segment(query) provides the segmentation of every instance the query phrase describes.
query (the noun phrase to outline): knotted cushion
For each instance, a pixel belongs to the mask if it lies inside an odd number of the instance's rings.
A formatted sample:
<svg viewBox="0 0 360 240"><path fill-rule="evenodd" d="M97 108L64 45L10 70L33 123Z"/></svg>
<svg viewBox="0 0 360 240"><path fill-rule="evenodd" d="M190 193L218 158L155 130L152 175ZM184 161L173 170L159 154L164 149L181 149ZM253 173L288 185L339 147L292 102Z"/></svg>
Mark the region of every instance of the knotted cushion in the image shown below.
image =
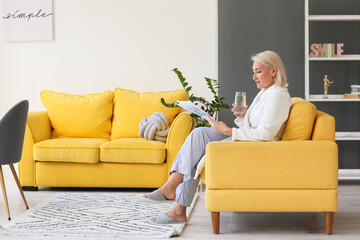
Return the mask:
<svg viewBox="0 0 360 240"><path fill-rule="evenodd" d="M140 122L138 135L149 140L154 140L154 139L158 141L166 142L167 137L169 129L168 119L166 115L164 113L160 112L155 112L154 114L150 116L145 118Z"/></svg>
<svg viewBox="0 0 360 240"><path fill-rule="evenodd" d="M169 121L169 125L170 127L172 122L181 109L180 107L171 108L165 107L159 99L164 98L166 102L171 103L177 101L177 100L184 101L188 99L188 95L184 89L172 91L156 92L149 92L139 93L129 90L117 88L114 93L115 99L114 112L114 116L112 124L111 140L122 138L138 138L139 126L140 121L156 112L164 112Z"/></svg>

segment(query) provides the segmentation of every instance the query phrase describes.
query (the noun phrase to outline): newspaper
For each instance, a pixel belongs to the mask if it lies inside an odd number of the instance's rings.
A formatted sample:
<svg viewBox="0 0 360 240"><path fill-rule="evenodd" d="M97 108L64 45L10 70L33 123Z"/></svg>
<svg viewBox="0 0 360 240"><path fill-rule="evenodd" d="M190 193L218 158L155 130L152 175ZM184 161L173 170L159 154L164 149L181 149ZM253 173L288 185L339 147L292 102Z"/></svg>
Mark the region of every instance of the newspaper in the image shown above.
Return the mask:
<svg viewBox="0 0 360 240"><path fill-rule="evenodd" d="M181 107L203 118L207 120L210 118L214 121L214 120L210 115L205 112L200 108L194 104L190 101L177 101L176 105Z"/></svg>

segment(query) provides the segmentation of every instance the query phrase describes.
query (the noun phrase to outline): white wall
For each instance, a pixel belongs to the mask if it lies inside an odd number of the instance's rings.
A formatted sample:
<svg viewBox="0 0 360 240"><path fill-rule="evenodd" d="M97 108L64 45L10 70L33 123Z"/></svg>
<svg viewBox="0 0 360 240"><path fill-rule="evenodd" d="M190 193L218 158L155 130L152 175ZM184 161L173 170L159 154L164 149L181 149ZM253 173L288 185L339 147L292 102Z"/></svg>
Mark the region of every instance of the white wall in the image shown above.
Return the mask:
<svg viewBox="0 0 360 240"><path fill-rule="evenodd" d="M74 0L53 0L54 20L54 41L42 42L3 42L1 23L0 28L0 112L2 114L12 105L22 99L29 99L31 111L44 109L39 96L41 90L48 89L61 92L85 94L113 90L118 87L134 90L139 92L172 90L182 88L176 76L170 69L177 67L183 72L197 94L208 98L212 97L202 77L206 76L217 79L218 70L217 61L217 0Z"/></svg>

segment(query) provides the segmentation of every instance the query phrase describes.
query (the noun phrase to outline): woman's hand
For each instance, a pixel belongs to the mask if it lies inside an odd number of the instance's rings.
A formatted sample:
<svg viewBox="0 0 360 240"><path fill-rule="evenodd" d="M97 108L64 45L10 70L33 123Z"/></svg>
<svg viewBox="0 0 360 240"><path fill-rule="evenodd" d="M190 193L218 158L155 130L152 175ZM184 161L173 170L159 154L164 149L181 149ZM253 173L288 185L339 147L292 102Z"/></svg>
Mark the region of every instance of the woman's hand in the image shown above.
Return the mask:
<svg viewBox="0 0 360 240"><path fill-rule="evenodd" d="M245 115L248 107L248 105L242 106L238 106L236 107L240 109L237 109L241 112L239 113L235 113L235 104L232 104L233 108L231 110L236 117L239 118L244 118Z"/></svg>
<svg viewBox="0 0 360 240"><path fill-rule="evenodd" d="M227 126L224 122L220 121L214 121L211 117L207 117L210 124L213 129L218 133L224 134L230 136L232 136L232 129Z"/></svg>

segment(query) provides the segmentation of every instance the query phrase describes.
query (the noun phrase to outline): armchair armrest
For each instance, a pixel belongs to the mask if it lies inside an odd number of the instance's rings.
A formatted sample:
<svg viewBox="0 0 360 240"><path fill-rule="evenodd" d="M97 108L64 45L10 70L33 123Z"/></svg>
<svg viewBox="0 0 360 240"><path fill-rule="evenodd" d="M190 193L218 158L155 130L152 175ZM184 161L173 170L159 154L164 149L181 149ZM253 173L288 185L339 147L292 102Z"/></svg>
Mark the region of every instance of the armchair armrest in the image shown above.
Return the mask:
<svg viewBox="0 0 360 240"><path fill-rule="evenodd" d="M193 123L192 118L190 115L191 113L187 111L183 112L181 112L174 120L171 126L170 127L167 139L166 146L167 153L166 155L166 159L168 166L168 172L170 172L173 163L176 156L186 139L190 132L192 131L193 127Z"/></svg>
<svg viewBox="0 0 360 240"><path fill-rule="evenodd" d="M300 189L336 189L338 181L338 151L337 144L333 141L276 141L272 142L212 142L207 145L206 154L206 166L205 171L206 184L208 189Z"/></svg>
<svg viewBox="0 0 360 240"><path fill-rule="evenodd" d="M51 138L51 128L49 119L46 111L41 111L37 112L29 112L27 122L25 133L22 155L22 157L18 165L19 169L19 179L22 186L36 186L35 177L35 162L33 158L33 148L35 143L44 140Z"/></svg>

